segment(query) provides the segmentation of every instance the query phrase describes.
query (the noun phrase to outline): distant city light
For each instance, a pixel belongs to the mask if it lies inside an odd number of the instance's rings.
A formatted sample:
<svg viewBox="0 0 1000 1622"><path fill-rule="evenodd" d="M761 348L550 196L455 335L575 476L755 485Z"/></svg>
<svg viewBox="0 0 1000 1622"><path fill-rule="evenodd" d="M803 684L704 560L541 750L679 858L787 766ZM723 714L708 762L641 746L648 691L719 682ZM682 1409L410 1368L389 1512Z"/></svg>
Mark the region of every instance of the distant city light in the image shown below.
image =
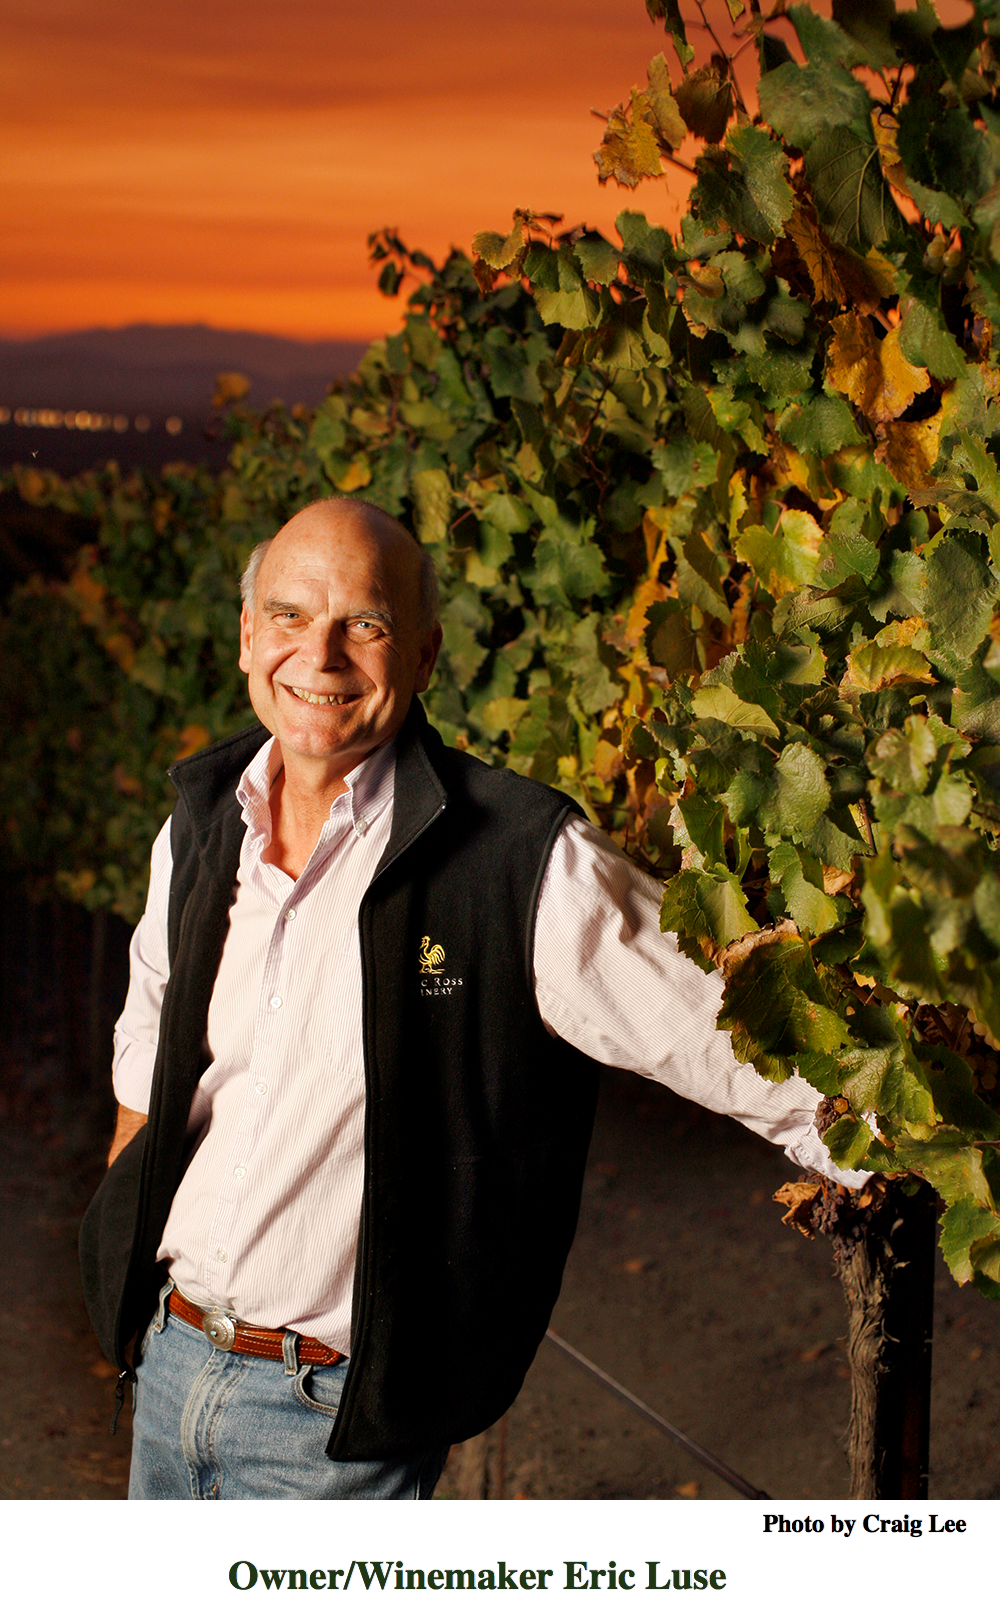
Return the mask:
<svg viewBox="0 0 1000 1622"><path fill-rule="evenodd" d="M145 433L154 425L147 414L138 414L130 424L130 417L123 413L114 414L84 410L61 410L46 408L16 407L13 411L5 406L0 406L0 426L13 422L17 427L62 428L77 430L127 432L130 426L140 433ZM162 425L171 436L178 436L184 429L183 418L172 414Z"/></svg>

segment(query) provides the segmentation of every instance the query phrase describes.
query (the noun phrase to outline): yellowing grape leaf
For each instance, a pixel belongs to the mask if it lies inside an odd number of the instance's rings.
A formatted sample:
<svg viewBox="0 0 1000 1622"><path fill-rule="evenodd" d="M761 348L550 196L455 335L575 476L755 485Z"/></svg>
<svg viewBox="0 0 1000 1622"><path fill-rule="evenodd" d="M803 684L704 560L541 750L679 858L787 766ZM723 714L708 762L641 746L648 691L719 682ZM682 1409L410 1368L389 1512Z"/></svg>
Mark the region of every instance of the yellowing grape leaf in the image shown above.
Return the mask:
<svg viewBox="0 0 1000 1622"><path fill-rule="evenodd" d="M44 474L36 466L18 470L16 477L19 492L23 499L31 503L39 503L45 494L47 486Z"/></svg>
<svg viewBox="0 0 1000 1622"><path fill-rule="evenodd" d="M195 724L190 724L181 730L178 739L178 750L174 758L178 760L186 758L207 745L211 740L211 734L203 725Z"/></svg>
<svg viewBox="0 0 1000 1622"><path fill-rule="evenodd" d="M124 630L119 630L112 631L101 639L104 648L120 667L127 673L131 672L136 660L136 647Z"/></svg>
<svg viewBox="0 0 1000 1622"><path fill-rule="evenodd" d="M838 274L844 287L847 303L863 316L879 310L882 301L893 296L896 290L896 278L894 266L877 248L871 247L863 257L845 245L835 245L835 256Z"/></svg>
<svg viewBox="0 0 1000 1622"><path fill-rule="evenodd" d="M669 71L661 52L650 63L647 70L648 86L644 91L632 86L630 115L622 103L616 106L608 119L600 148L593 156L598 168L598 178L601 185L613 178L618 185L634 188L642 178L662 175L660 153L668 153L680 145L687 135L687 129L671 90Z"/></svg>
<svg viewBox="0 0 1000 1622"><path fill-rule="evenodd" d="M815 1201L822 1191L821 1182L785 1182L772 1196L772 1200L787 1207L781 1219L782 1223L793 1228L804 1236L811 1239L815 1237L810 1219Z"/></svg>
<svg viewBox="0 0 1000 1622"><path fill-rule="evenodd" d="M721 142L733 110L733 94L724 59L714 55L711 61L684 79L674 93L676 106L691 133L713 144Z"/></svg>
<svg viewBox="0 0 1000 1622"><path fill-rule="evenodd" d="M828 300L842 306L845 301L844 288L837 270L835 255L829 240L819 225L812 207L798 202L786 226L786 233L794 243L811 279L817 300Z"/></svg>
<svg viewBox="0 0 1000 1622"><path fill-rule="evenodd" d="M906 172L901 160L898 143L899 121L886 105L878 104L871 110L871 124L877 147L881 167L885 179L903 193L909 195Z"/></svg>
<svg viewBox="0 0 1000 1622"><path fill-rule="evenodd" d="M912 646L879 646L877 641L868 641L854 648L847 659L847 670L841 685L841 692L846 695L855 692L876 692L888 687L914 682L933 684L936 678L925 656Z"/></svg>
<svg viewBox="0 0 1000 1622"><path fill-rule="evenodd" d="M531 230L540 226L549 229L561 222L563 216L547 213L541 213L525 208L516 208L513 214L513 227L507 235L493 231L484 231L477 234L472 241L473 269L478 284L484 293L492 291L498 273L502 272L513 278L520 276L529 247Z"/></svg>
<svg viewBox="0 0 1000 1622"><path fill-rule="evenodd" d="M474 255L484 260L492 270L517 272L513 270L514 262L524 251L526 244L523 211L517 210L514 214L514 222L511 232L505 237L496 232L486 231L480 232L473 238L472 247Z"/></svg>
<svg viewBox="0 0 1000 1622"><path fill-rule="evenodd" d="M513 733L529 706L529 701L510 697L501 697L488 701L483 708L484 723L491 733L497 733L505 731Z"/></svg>
<svg viewBox="0 0 1000 1622"><path fill-rule="evenodd" d="M664 56L660 52L649 64L647 70L648 89L640 94L643 106L643 116L654 130L662 146L672 149L679 147L687 134L687 128L671 86L669 72Z"/></svg>
<svg viewBox="0 0 1000 1622"><path fill-rule="evenodd" d="M106 588L103 582L90 573L85 563L93 560L88 558L73 574L67 584L67 593L77 600L77 605L84 617L82 610L101 603L106 595ZM85 623L94 623L94 621L85 619Z"/></svg>
<svg viewBox="0 0 1000 1622"><path fill-rule="evenodd" d="M608 120L600 148L593 154L598 170L598 183L605 184L612 179L620 186L635 188L641 179L662 174L658 145L652 129L643 117L639 91L633 89L632 98L633 115L631 120L620 103L613 111Z"/></svg>
<svg viewBox="0 0 1000 1622"><path fill-rule="evenodd" d="M446 539L451 510L452 492L447 473L442 469L422 469L413 475L411 485L416 513L418 537L423 545L439 544Z"/></svg>
<svg viewBox="0 0 1000 1622"><path fill-rule="evenodd" d="M819 552L824 533L810 513L788 509L781 514L777 531L773 532L761 525L748 526L737 538L735 544L736 555L751 566L762 583L776 600L797 587L819 584Z"/></svg>
<svg viewBox="0 0 1000 1622"><path fill-rule="evenodd" d="M874 640L881 647L904 647L915 646L920 649L926 648L929 638L929 630L926 621L919 615L914 615L902 620L893 620L888 622L877 634Z"/></svg>
<svg viewBox="0 0 1000 1622"><path fill-rule="evenodd" d="M241 372L221 372L216 376L215 389L212 400L213 409L220 410L227 405L243 398L251 391L251 380Z"/></svg>
<svg viewBox="0 0 1000 1622"><path fill-rule="evenodd" d="M940 408L933 416L917 422L890 422L885 425L886 442L878 454L893 475L910 491L928 489L934 482L930 475L930 469L937 460L944 408Z"/></svg>
<svg viewBox="0 0 1000 1622"><path fill-rule="evenodd" d="M366 458L362 456L354 458L349 465L345 473L336 482L338 488L345 493L364 487L371 482L372 475L371 468Z"/></svg>
<svg viewBox="0 0 1000 1622"><path fill-rule="evenodd" d="M837 391L847 396L873 422L889 422L899 417L919 394L929 388L930 378L925 368L911 365L901 353L898 330L893 328L881 341L876 337L868 321L850 311L834 319L832 324L834 335L828 352L827 379Z"/></svg>
<svg viewBox="0 0 1000 1622"><path fill-rule="evenodd" d="M648 610L653 603L665 600L672 595L670 588L662 583L655 574L640 583L635 593L626 621L625 634L627 641L636 646L644 637Z"/></svg>

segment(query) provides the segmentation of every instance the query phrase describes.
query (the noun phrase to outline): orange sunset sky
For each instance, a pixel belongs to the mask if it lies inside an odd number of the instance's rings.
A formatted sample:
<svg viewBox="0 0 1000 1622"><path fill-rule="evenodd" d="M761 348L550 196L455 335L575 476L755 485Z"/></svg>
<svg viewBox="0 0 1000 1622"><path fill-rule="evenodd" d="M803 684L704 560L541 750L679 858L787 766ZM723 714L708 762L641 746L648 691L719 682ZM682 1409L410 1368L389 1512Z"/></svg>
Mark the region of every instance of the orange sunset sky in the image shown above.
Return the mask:
<svg viewBox="0 0 1000 1622"><path fill-rule="evenodd" d="M602 130L589 109L608 109L645 78L646 63L660 49L677 68L661 26L649 23L642 0L425 0L418 5L389 0L366 6L352 0L16 0L3 0L2 105L8 161L0 186L6 248L0 263L0 333L12 336L135 322L198 322L306 337L368 337L394 324L394 308L377 294L364 243L368 232L387 224L437 258L452 244L467 248L477 229L506 227L515 205L556 211L609 232L620 208L637 206L655 218L673 218L686 185L680 173L632 193L598 186L592 157ZM701 59L709 53L705 34L691 33ZM711 15L726 17L723 0L711 0Z"/></svg>

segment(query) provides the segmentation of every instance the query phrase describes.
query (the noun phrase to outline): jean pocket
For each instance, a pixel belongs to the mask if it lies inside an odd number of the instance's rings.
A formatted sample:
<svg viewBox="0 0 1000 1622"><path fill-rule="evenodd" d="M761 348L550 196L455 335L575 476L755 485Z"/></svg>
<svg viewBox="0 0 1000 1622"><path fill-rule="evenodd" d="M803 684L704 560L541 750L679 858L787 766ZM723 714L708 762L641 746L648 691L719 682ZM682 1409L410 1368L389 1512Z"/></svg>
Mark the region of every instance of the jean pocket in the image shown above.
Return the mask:
<svg viewBox="0 0 1000 1622"><path fill-rule="evenodd" d="M304 1408L331 1418L335 1417L338 1412L345 1372L342 1366L336 1365L318 1367L305 1364L295 1377L293 1387L296 1399Z"/></svg>

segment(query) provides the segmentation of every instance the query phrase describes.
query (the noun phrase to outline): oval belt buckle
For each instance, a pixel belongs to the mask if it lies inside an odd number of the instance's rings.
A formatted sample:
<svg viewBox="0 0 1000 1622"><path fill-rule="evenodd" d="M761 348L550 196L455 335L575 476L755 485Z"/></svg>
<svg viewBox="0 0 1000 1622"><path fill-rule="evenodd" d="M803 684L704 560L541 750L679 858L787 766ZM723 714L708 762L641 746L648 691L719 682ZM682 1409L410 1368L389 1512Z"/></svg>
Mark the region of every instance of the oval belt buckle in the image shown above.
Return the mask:
<svg viewBox="0 0 1000 1622"><path fill-rule="evenodd" d="M219 1309L213 1309L204 1313L202 1331L214 1346L222 1350L228 1350L233 1347L236 1335L236 1327L232 1319Z"/></svg>

